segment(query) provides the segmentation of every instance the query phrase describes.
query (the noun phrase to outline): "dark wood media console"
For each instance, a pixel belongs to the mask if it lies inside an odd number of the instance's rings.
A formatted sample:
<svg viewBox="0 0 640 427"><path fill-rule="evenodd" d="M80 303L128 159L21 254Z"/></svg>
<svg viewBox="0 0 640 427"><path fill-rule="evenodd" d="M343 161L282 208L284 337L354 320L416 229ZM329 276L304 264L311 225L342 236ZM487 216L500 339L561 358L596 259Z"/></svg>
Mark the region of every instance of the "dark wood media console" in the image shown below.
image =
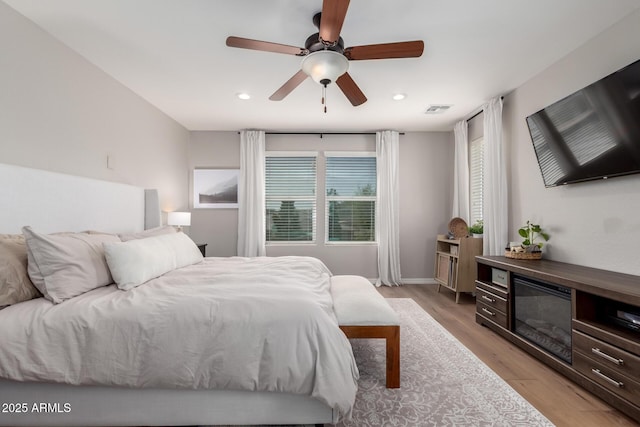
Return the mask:
<svg viewBox="0 0 640 427"><path fill-rule="evenodd" d="M613 406L640 422L640 324L636 327L633 322L621 321L622 313L635 313L640 315L640 277L631 275L546 260L515 260L500 256L477 256L476 297L476 322L488 327L546 364L560 372ZM551 353L516 331L517 320L515 295L523 292L518 288L521 283L514 283L514 278L567 288L571 298L570 330L565 335L565 341L570 340L571 355L569 363Z"/></svg>

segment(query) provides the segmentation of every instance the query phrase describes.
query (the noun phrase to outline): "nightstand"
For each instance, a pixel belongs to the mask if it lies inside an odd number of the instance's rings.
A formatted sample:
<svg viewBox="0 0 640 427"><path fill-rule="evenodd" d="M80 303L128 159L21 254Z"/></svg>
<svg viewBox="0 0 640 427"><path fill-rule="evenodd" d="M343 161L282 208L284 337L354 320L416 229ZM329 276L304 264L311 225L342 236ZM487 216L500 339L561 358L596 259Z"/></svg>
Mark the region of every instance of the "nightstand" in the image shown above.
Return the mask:
<svg viewBox="0 0 640 427"><path fill-rule="evenodd" d="M206 246L208 245L207 243L201 244L196 243L197 246L201 252L203 256L206 256Z"/></svg>

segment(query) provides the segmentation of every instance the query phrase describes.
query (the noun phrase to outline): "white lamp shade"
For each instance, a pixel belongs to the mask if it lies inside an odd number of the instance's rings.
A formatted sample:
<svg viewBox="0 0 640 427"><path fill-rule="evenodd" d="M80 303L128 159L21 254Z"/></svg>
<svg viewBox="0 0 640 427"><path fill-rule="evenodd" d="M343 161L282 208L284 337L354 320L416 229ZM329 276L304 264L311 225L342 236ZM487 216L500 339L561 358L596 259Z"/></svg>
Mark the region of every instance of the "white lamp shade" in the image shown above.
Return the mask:
<svg viewBox="0 0 640 427"><path fill-rule="evenodd" d="M168 212L167 225L180 226L190 226L191 218L191 212Z"/></svg>
<svg viewBox="0 0 640 427"><path fill-rule="evenodd" d="M311 53L303 58L301 66L302 70L316 82L322 84L321 81L326 79L330 82L334 82L343 74L348 70L348 60L344 55L334 51L328 50L322 50Z"/></svg>

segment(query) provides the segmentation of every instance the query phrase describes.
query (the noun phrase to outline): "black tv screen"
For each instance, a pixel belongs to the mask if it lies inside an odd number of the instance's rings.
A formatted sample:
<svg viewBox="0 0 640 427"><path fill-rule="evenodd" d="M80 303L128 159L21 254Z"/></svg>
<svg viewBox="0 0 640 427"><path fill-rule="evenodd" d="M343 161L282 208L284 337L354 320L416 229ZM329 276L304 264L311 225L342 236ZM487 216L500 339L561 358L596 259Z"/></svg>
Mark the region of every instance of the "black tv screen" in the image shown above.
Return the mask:
<svg viewBox="0 0 640 427"><path fill-rule="evenodd" d="M640 173L640 60L558 101L526 118L527 123L544 182L548 187L590 180Z"/></svg>

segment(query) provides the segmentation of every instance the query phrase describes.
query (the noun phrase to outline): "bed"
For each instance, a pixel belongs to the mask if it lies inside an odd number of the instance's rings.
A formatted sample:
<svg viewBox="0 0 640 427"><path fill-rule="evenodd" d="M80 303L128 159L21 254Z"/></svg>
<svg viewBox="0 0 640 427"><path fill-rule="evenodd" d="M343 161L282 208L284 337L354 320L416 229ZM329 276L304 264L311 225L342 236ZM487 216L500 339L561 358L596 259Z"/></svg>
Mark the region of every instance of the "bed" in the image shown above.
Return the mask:
<svg viewBox="0 0 640 427"><path fill-rule="evenodd" d="M21 328L28 324L25 334L50 327L47 322L66 324L65 316L71 316L75 307L92 307L93 315L108 312L108 307L117 307L122 326L93 331L98 336L125 330L138 330L137 343L144 343L145 334L159 335L169 344L172 332L156 326L174 323L174 328L206 331L207 325L195 321L197 312L214 313L252 313L238 316L247 327L241 332L226 331L221 340L227 347L188 338L195 334L176 337L173 349L176 355L190 348L191 359L180 362L169 356L169 370L155 360L150 346L140 353L154 360L152 367L144 366L134 375L124 375L131 367L122 366L118 371L118 357L108 357L109 348L98 345L84 350L96 360L110 361L111 365L102 367L102 375L87 372L72 344L64 347L68 352L49 359L38 355L18 358L0 350L0 405L0 425L176 425L211 424L312 424L336 423L340 417L348 416L355 397L357 370L347 339L340 333L333 314L323 266L310 259L293 257L289 259L206 259L199 263L172 272L125 292L112 285L100 287L56 306L41 298L17 304L0 311L0 340L17 343ZM0 197L12 207L0 225L0 233L18 233L24 224L46 232L94 230L135 233L159 224L158 194L134 187L7 165L0 165ZM263 359L282 357L282 349L272 351L264 346L266 335L290 337L299 333L293 326L318 321L306 327L316 331L315 347L299 347L311 349L304 371L296 373L291 364L276 360L272 369L255 369L253 374L218 376L197 371L202 361L194 356L218 352L226 367L235 360L239 365L252 364L248 353L226 353L243 346ZM301 280L315 270L317 278L309 281L300 298L295 299L295 286L275 298L268 290L283 287L283 282L271 278L288 274L273 274L278 268L291 274L291 280ZM147 316L137 310L125 310L136 299L144 302L150 314L164 313L163 320L136 327L135 318ZM39 348L55 347L53 340L68 336L63 332L45 334ZM234 335L249 339L252 334L262 346L239 343L233 348ZM224 293L224 305L211 296L225 288L234 290L234 294ZM57 358L69 364L61 368L40 363ZM250 306L261 306L261 299L270 301L271 310L252 310ZM272 323L261 329L259 321L250 326L253 318L262 316ZM335 365L317 357L317 353L333 354ZM103 376L115 371L121 377L117 382ZM196 307L187 295L208 303ZM322 370L337 370L339 378L333 378ZM278 322L284 327L281 333L273 333ZM302 321L287 306L296 307ZM265 375L272 378L255 380L255 375ZM171 315L168 307L183 309ZM239 269L245 273L239 276L231 275ZM175 289L182 280L183 286L176 294ZM210 286L211 277L215 277L216 286ZM294 351L293 358L305 359ZM256 280L265 285L256 289ZM115 355L127 349L114 350Z"/></svg>

